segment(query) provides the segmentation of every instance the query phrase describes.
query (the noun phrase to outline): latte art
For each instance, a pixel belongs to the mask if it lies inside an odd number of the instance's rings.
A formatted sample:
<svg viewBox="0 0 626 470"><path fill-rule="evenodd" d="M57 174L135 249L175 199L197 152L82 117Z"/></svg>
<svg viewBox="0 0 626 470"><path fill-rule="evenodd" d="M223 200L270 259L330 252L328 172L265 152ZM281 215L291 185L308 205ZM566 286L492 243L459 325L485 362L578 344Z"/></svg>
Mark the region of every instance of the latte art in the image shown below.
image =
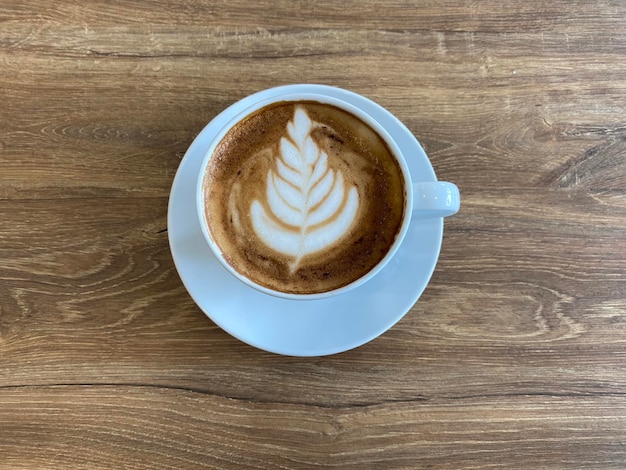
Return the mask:
<svg viewBox="0 0 626 470"><path fill-rule="evenodd" d="M261 202L255 199L252 204L250 214L255 232L266 245L276 251L294 258L289 264L291 272L297 270L303 257L329 247L344 236L354 221L359 203L359 196L355 186L347 188L342 172L329 167L327 153L318 147L310 135L316 125L302 108L297 107L293 119L287 126L288 138L282 137L280 141L280 152L275 161L276 168L268 171L266 183L266 204L270 210L268 214Z"/></svg>
<svg viewBox="0 0 626 470"><path fill-rule="evenodd" d="M230 128L213 150L203 177L204 222L224 259L235 271L258 284L281 292L300 294L327 292L349 284L371 271L388 253L401 227L405 208L405 185L402 170L386 143L369 125L350 113L335 106L312 101L290 101L274 103L249 114Z"/></svg>

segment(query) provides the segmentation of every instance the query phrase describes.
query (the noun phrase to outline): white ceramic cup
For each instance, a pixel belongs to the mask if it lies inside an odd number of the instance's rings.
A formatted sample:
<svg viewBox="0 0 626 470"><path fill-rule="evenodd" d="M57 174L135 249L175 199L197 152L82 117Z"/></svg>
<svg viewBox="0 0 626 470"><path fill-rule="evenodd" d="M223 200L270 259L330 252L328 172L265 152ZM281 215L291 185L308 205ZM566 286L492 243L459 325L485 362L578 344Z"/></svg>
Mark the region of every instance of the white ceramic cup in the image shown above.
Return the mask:
<svg viewBox="0 0 626 470"><path fill-rule="evenodd" d="M341 294L365 283L383 269L396 253L412 223L420 223L421 218L445 217L455 214L460 208L460 195L457 186L450 182L430 181L417 181L411 175L406 162L412 155L405 155L402 150L390 136L383 125L362 109L323 91L331 87L304 85L289 85L261 91L244 99L251 104L233 118L214 136L203 159L198 176L196 190L196 209L202 232L212 252L228 272L247 285L264 293L291 300L314 300ZM404 176L406 196L403 221L393 244L383 259L371 270L353 282L340 288L320 293L306 294L288 293L266 287L257 283L240 273L229 264L208 227L205 212L203 179L216 147L229 130L249 115L271 104L285 101L314 101L335 106L352 114L365 122L383 138L397 160Z"/></svg>

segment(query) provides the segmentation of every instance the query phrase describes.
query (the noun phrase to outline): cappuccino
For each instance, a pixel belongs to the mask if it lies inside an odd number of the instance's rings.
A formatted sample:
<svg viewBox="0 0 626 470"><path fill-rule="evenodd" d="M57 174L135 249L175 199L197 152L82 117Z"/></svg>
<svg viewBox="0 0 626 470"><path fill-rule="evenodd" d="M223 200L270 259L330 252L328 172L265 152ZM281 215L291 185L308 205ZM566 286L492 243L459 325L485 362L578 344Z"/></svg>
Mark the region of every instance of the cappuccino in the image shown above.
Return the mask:
<svg viewBox="0 0 626 470"><path fill-rule="evenodd" d="M397 160L383 139L366 123L352 114L335 106L312 101L289 101L271 104L245 117L226 132L212 154L203 177L204 221L227 263L236 271L257 284L283 293L308 294L328 292L352 283L371 271L385 256L393 245L403 222L406 200L404 176Z"/></svg>

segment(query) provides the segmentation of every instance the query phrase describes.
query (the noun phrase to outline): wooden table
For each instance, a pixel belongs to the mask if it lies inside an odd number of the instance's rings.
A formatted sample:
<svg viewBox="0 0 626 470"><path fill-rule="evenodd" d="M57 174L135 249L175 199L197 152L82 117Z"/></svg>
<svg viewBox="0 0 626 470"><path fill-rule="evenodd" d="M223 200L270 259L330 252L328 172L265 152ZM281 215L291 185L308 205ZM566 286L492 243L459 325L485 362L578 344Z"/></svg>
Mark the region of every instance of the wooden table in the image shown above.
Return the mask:
<svg viewBox="0 0 626 470"><path fill-rule="evenodd" d="M326 468L349 469L444 468L626 468L626 4L623 0L571 1L347 1L343 2L130 0L108 1L6 0L0 6L0 465L1 469L44 468L227 468L231 469ZM457 182L462 194L462 210L447 222L438 269L420 300L397 325L373 342L343 354L316 358L283 357L251 348L226 334L200 311L181 284L168 247L167 206L172 179L187 148L205 124L230 104L262 88L298 82L323 83L350 89L377 101L399 117L422 142L440 179Z"/></svg>

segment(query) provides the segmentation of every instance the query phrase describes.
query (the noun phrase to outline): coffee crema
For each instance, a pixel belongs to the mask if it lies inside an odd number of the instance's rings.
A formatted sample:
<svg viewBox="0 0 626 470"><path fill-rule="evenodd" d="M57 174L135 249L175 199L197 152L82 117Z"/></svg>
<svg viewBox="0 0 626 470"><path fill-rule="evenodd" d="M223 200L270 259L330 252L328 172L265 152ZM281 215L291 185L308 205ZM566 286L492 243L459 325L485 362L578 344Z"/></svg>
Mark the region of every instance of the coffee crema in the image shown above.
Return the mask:
<svg viewBox="0 0 626 470"><path fill-rule="evenodd" d="M260 285L285 293L306 294L326 292L347 285L365 275L381 261L394 243L402 223L406 198L403 174L396 159L382 138L361 119L335 106L311 101L275 103L254 112L233 126L216 146L205 172L203 186L205 221L225 260L239 273Z"/></svg>

